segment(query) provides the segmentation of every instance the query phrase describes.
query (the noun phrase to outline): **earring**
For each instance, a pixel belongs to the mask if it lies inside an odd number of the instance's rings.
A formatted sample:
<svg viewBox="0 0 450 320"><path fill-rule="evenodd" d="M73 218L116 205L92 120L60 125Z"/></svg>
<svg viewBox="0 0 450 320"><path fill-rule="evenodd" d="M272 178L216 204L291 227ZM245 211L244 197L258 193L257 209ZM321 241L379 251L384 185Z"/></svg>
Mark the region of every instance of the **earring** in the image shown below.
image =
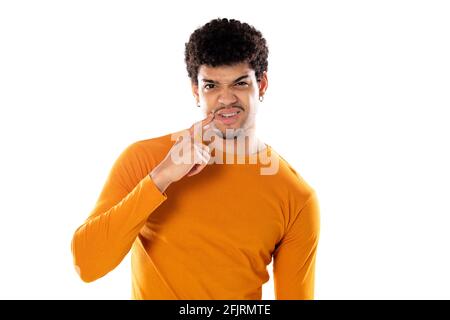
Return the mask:
<svg viewBox="0 0 450 320"><path fill-rule="evenodd" d="M259 101L262 102L263 102L264 98L264 96L259 96Z"/></svg>

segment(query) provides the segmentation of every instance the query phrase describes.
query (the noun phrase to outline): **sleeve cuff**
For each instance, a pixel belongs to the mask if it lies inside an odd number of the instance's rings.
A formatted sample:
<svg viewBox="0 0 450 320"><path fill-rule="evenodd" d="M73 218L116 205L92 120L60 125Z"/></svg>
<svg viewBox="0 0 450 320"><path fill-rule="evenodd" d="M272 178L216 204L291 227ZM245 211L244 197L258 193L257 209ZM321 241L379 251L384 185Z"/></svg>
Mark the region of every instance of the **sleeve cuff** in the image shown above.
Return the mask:
<svg viewBox="0 0 450 320"><path fill-rule="evenodd" d="M147 174L143 179L143 183L147 185L147 188L153 198L160 203L166 200L167 199L167 195L165 192L161 192L161 191L154 182L151 177L150 174Z"/></svg>

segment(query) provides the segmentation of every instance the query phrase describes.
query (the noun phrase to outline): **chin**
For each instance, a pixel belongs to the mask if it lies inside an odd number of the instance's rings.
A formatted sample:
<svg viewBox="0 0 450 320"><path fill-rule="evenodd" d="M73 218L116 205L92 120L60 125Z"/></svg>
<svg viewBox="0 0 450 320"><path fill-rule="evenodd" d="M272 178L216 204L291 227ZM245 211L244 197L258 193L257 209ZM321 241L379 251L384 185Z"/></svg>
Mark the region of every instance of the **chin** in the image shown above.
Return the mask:
<svg viewBox="0 0 450 320"><path fill-rule="evenodd" d="M223 139L235 139L245 133L244 129L240 128L237 128L232 130L220 130L216 129L215 131L217 135ZM230 129L232 128L227 128Z"/></svg>

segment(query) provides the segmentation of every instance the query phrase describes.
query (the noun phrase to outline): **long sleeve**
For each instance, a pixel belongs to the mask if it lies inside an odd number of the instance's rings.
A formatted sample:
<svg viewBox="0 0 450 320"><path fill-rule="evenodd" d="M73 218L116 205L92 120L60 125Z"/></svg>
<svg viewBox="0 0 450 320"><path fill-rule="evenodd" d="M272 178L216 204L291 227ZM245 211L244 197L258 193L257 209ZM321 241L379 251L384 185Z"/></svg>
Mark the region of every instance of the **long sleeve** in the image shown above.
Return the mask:
<svg viewBox="0 0 450 320"><path fill-rule="evenodd" d="M139 232L145 223L148 217L167 197L165 193L161 193L145 169L139 167L140 161L137 148L134 144L125 149L114 163L94 208L85 222L75 231L71 245L75 268L84 282L91 282L103 276L115 268L123 259L129 251Z"/></svg>
<svg viewBox="0 0 450 320"><path fill-rule="evenodd" d="M316 255L320 230L320 210L318 200L314 190L313 191L282 239L276 248L273 255L274 259L273 270L274 278L275 294L276 300L310 300L314 299L314 280Z"/></svg>

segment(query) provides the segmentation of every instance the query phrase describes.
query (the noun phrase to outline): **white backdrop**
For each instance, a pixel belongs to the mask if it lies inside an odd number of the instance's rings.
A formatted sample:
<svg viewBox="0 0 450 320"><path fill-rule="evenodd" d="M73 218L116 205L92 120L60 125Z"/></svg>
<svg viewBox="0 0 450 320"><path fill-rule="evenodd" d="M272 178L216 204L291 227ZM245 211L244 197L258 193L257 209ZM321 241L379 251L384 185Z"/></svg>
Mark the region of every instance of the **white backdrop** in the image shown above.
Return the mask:
<svg viewBox="0 0 450 320"><path fill-rule="evenodd" d="M202 117L191 94L184 62L184 44L193 30L213 18L226 17L246 21L262 31L269 45L269 87L258 117L258 130L262 138L279 152L316 190L320 200L322 229L317 261L316 299L449 299L450 189L449 113L450 103L450 4L445 1L178 1L17 1L0 1L0 222L0 298L46 298L128 299L130 295L130 270L128 256L116 270L94 283L84 284L73 270L70 243L73 233L92 209L112 164L121 151L132 142L186 128ZM273 284L271 280L264 287L263 299L273 299Z"/></svg>

